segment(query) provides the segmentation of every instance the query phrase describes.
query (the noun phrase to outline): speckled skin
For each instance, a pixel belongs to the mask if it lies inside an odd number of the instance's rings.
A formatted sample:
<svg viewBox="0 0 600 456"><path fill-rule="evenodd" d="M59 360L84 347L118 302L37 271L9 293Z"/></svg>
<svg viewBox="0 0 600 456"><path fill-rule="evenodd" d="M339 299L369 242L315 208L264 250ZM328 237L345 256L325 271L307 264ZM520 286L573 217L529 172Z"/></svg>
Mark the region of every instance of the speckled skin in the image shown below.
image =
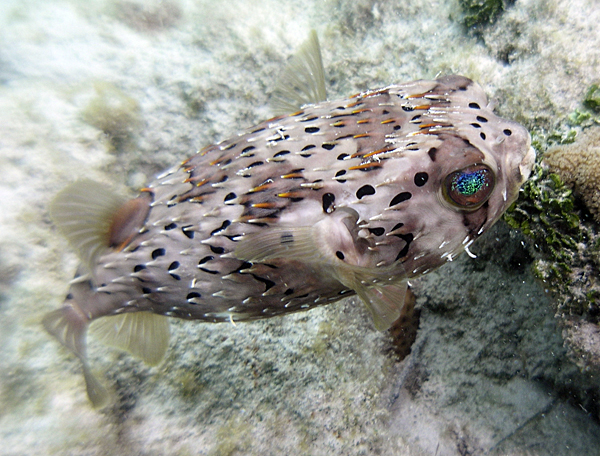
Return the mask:
<svg viewBox="0 0 600 456"><path fill-rule="evenodd" d="M480 87L465 77L451 76L432 81L418 81L363 93L348 99L311 105L292 115L271 119L237 136L207 148L154 180L144 192L153 200L143 228L121 251L112 251L100 257L92 279L73 284L69 297L92 319L120 312L143 310L181 318L214 321L258 319L301 310L332 302L352 293L331 271L333 266L345 262L367 268L386 270L390 275L416 277L452 259L494 223L517 196L520 185L528 176L533 159L528 132L520 125L494 116ZM264 262L249 262L235 256L238 244L272 228L312 226L336 217L347 224L353 240L331 237L327 261L318 264L291 257L274 258ZM459 210L444 199L441 188L446 175L473 164L486 164L495 174L495 187L488 201L476 210ZM344 214L357 214L358 219L339 217Z"/></svg>

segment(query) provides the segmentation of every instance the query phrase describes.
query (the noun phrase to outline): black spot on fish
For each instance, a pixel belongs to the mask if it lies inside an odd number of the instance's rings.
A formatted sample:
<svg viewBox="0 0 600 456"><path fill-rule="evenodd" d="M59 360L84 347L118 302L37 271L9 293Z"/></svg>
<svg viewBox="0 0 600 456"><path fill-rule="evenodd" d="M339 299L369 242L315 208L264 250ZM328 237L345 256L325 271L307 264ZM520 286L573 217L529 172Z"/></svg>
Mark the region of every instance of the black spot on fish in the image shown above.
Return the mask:
<svg viewBox="0 0 600 456"><path fill-rule="evenodd" d="M338 154L337 160L346 160L344 159L350 155L347 154L340 154L339 156Z"/></svg>
<svg viewBox="0 0 600 456"><path fill-rule="evenodd" d="M481 139L485 140L486 138L486 137L485 133L481 132L480 135Z"/></svg>
<svg viewBox="0 0 600 456"><path fill-rule="evenodd" d="M235 193L231 192L225 196L224 201L225 203L238 197L237 196Z"/></svg>
<svg viewBox="0 0 600 456"><path fill-rule="evenodd" d="M391 200L391 201L389 205L391 207L407 200L411 198L412 194L409 192L402 192L398 194Z"/></svg>
<svg viewBox="0 0 600 456"><path fill-rule="evenodd" d="M68 293L65 299L68 300L69 300L73 299L73 295L72 293Z"/></svg>
<svg viewBox="0 0 600 456"><path fill-rule="evenodd" d="M209 246L212 252L216 254L220 254L224 253L224 248L222 247L213 246Z"/></svg>
<svg viewBox="0 0 600 456"><path fill-rule="evenodd" d="M325 193L322 197L322 201L323 211L326 213L330 213L334 211L333 205L335 201L335 195L331 193Z"/></svg>
<svg viewBox="0 0 600 456"><path fill-rule="evenodd" d="M305 130L306 133L316 133L320 131L321 130L317 127L306 127Z"/></svg>
<svg viewBox="0 0 600 456"><path fill-rule="evenodd" d="M137 273L138 272L143 270L146 269L146 266L142 264L137 264L139 265L135 265L133 271Z"/></svg>
<svg viewBox="0 0 600 456"><path fill-rule="evenodd" d="M290 288L288 288L284 293L284 295L288 296L293 294L294 293L294 289Z"/></svg>
<svg viewBox="0 0 600 456"><path fill-rule="evenodd" d="M167 253L166 252L164 248L160 248L153 250L153 251L151 255L153 260L156 260L158 257L163 256Z"/></svg>
<svg viewBox="0 0 600 456"><path fill-rule="evenodd" d="M152 292L153 291L149 288L145 287L142 288L142 293L145 294L151 294Z"/></svg>
<svg viewBox="0 0 600 456"><path fill-rule="evenodd" d="M376 236L380 236L384 234L385 233L385 229L382 227L377 227L375 228L370 228L368 229L370 233L375 235Z"/></svg>
<svg viewBox="0 0 600 456"><path fill-rule="evenodd" d="M375 194L375 188L368 184L361 187L357 190L356 195L359 200L363 198L364 196L371 195Z"/></svg>
<svg viewBox="0 0 600 456"><path fill-rule="evenodd" d="M335 175L337 181L341 183L345 183L347 181L344 179L337 179L337 178L346 174L346 170L339 170Z"/></svg>
<svg viewBox="0 0 600 456"><path fill-rule="evenodd" d="M341 290L339 293L338 291L338 295L342 296L344 295L351 294L353 291L349 289L344 289L346 290Z"/></svg>
<svg viewBox="0 0 600 456"><path fill-rule="evenodd" d="M300 120L301 122L305 122L312 121L318 119L318 117L313 115L314 116L309 116L305 118Z"/></svg>
<svg viewBox="0 0 600 456"><path fill-rule="evenodd" d="M311 150L317 146L311 144L304 147L301 151L305 153L300 153L299 155L305 158L311 157L313 155L305 151Z"/></svg>
<svg viewBox="0 0 600 456"><path fill-rule="evenodd" d="M512 135L512 131L509 129L504 129L503 132L506 136L510 136Z"/></svg>
<svg viewBox="0 0 600 456"><path fill-rule="evenodd" d="M417 121L421 118L421 114L420 114L413 116L411 120L412 122L417 123Z"/></svg>
<svg viewBox="0 0 600 456"><path fill-rule="evenodd" d="M398 237L402 238L406 243L406 244L396 257L395 261L397 261L402 258L408 255L409 250L411 242L413 241L414 236L410 233L403 235L398 235Z"/></svg>
<svg viewBox="0 0 600 456"><path fill-rule="evenodd" d="M288 150L284 150L282 151L281 151L273 155L275 156L272 157L280 157L288 154L291 152Z"/></svg>
<svg viewBox="0 0 600 456"><path fill-rule="evenodd" d="M187 225L182 227L182 231L184 235L190 239L193 239L194 237L194 231L189 229L193 227L193 225Z"/></svg>
<svg viewBox="0 0 600 456"><path fill-rule="evenodd" d="M403 107L402 105L402 109L406 112L410 112L414 110L414 108L413 107L408 105L404 105Z"/></svg>
<svg viewBox="0 0 600 456"><path fill-rule="evenodd" d="M297 299L301 299L305 298L309 296L309 293L305 293L307 294L300 295L295 298Z"/></svg>
<svg viewBox="0 0 600 456"><path fill-rule="evenodd" d="M337 145L333 143L323 143L321 147L327 150L331 150Z"/></svg>
<svg viewBox="0 0 600 456"><path fill-rule="evenodd" d="M401 125L396 125L392 128L395 130L396 130L396 131L401 129Z"/></svg>
<svg viewBox="0 0 600 456"><path fill-rule="evenodd" d="M255 167L260 166L264 164L265 163L261 161L258 161L254 162L247 167L247 169L249 169Z"/></svg>
<svg viewBox="0 0 600 456"><path fill-rule="evenodd" d="M275 282L274 282L270 280L259 276L254 274L251 274L256 280L261 282L265 284L265 288L264 292L268 291L268 290L274 286L275 286Z"/></svg>
<svg viewBox="0 0 600 456"><path fill-rule="evenodd" d="M199 261L199 265L201 265L205 263L214 259L214 257L212 256L205 256Z"/></svg>
<svg viewBox="0 0 600 456"><path fill-rule="evenodd" d="M171 223L167 225L163 228L166 230L172 230L176 228L177 228L177 224L175 223Z"/></svg>
<svg viewBox="0 0 600 456"><path fill-rule="evenodd" d="M219 271L207 269L208 268L199 267L200 270L206 273L215 275L220 273L219 272Z"/></svg>
<svg viewBox="0 0 600 456"><path fill-rule="evenodd" d="M476 118L479 122L484 123L488 122L488 121L485 117L479 116L476 117Z"/></svg>
<svg viewBox="0 0 600 456"><path fill-rule="evenodd" d="M186 296L186 300L190 300L194 298L201 298L201 294L197 292L191 292Z"/></svg>
<svg viewBox="0 0 600 456"><path fill-rule="evenodd" d="M475 128L481 128L481 125L477 123L471 123L470 125L474 127Z"/></svg>
<svg viewBox="0 0 600 456"><path fill-rule="evenodd" d="M313 184L320 183L318 182L323 182L323 180L322 179L318 179L314 181L313 180ZM313 191L317 191L320 189L316 188L312 188Z"/></svg>
<svg viewBox="0 0 600 456"><path fill-rule="evenodd" d="M221 231L225 229L229 226L231 225L231 221L227 220L225 220L219 228L217 228L210 233L211 235L212 236Z"/></svg>
<svg viewBox="0 0 600 456"><path fill-rule="evenodd" d="M436 159L437 150L436 148L431 148L428 152L428 154L430 158L434 163Z"/></svg>
<svg viewBox="0 0 600 456"><path fill-rule="evenodd" d="M398 229L404 226L404 223L397 223L390 231L390 233L392 233ZM399 237L402 235L396 234L393 235Z"/></svg>
<svg viewBox="0 0 600 456"><path fill-rule="evenodd" d="M468 104L469 108L476 109L480 109L480 108L479 104L475 103L476 102L472 102Z"/></svg>
<svg viewBox="0 0 600 456"><path fill-rule="evenodd" d="M175 261L171 263L168 268L168 271L171 271L177 269L180 265L181 264L177 261Z"/></svg>
<svg viewBox="0 0 600 456"><path fill-rule="evenodd" d="M261 132L265 130L264 126L263 128L259 128L255 130L251 131L251 133L257 133Z"/></svg>
<svg viewBox="0 0 600 456"><path fill-rule="evenodd" d="M427 183L428 179L428 174L425 172L420 172L415 174L414 181L416 186L421 187L425 185Z"/></svg>
<svg viewBox="0 0 600 456"><path fill-rule="evenodd" d="M388 111L384 109L382 112L382 115L386 115L389 114L389 111Z"/></svg>
<svg viewBox="0 0 600 456"><path fill-rule="evenodd" d="M242 154L244 154L250 152L250 151L256 149L254 148L256 147L251 145L246 147L242 150Z"/></svg>
<svg viewBox="0 0 600 456"><path fill-rule="evenodd" d="M344 253L340 251L336 251L336 255L340 260L344 260L345 258Z"/></svg>
<svg viewBox="0 0 600 456"><path fill-rule="evenodd" d="M170 276L174 279L178 281L182 280L180 279L182 278L178 275L173 273L169 273Z"/></svg>

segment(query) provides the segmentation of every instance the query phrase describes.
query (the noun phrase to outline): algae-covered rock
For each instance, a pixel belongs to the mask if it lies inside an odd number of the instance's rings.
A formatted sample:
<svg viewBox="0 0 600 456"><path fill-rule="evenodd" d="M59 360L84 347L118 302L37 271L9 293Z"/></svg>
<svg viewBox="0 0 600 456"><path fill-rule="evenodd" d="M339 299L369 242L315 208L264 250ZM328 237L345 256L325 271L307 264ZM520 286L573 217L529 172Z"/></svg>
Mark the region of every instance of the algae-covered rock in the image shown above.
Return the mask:
<svg viewBox="0 0 600 456"><path fill-rule="evenodd" d="M484 26L495 22L500 15L515 0L459 0L459 4L462 10L462 15L460 22L468 29L474 28L479 29Z"/></svg>

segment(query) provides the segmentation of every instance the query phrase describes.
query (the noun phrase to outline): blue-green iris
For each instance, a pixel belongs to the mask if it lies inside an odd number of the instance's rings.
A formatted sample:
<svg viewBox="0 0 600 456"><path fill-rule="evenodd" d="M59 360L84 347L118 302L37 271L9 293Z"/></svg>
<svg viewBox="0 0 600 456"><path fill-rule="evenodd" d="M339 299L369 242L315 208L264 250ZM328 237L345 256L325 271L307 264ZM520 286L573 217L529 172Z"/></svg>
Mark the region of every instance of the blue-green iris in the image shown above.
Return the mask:
<svg viewBox="0 0 600 456"><path fill-rule="evenodd" d="M452 182L451 189L454 191L458 191L461 195L470 196L480 191L486 184L486 172L483 170L478 170L473 172L456 175Z"/></svg>

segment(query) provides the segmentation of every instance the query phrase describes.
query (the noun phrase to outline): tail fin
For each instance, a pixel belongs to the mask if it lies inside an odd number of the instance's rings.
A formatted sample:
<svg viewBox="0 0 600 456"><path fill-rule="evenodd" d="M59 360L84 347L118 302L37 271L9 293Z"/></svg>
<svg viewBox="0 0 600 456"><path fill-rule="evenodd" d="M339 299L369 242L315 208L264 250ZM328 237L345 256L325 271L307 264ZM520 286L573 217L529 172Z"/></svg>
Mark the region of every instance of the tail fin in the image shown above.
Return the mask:
<svg viewBox="0 0 600 456"><path fill-rule="evenodd" d="M49 313L43 318L42 322L45 329L52 335L63 345L73 353L81 360L87 393L90 400L95 408L102 408L108 404L109 394L105 387L94 376L91 371L87 362L86 353L86 334L89 321L87 317L70 304L63 307Z"/></svg>

